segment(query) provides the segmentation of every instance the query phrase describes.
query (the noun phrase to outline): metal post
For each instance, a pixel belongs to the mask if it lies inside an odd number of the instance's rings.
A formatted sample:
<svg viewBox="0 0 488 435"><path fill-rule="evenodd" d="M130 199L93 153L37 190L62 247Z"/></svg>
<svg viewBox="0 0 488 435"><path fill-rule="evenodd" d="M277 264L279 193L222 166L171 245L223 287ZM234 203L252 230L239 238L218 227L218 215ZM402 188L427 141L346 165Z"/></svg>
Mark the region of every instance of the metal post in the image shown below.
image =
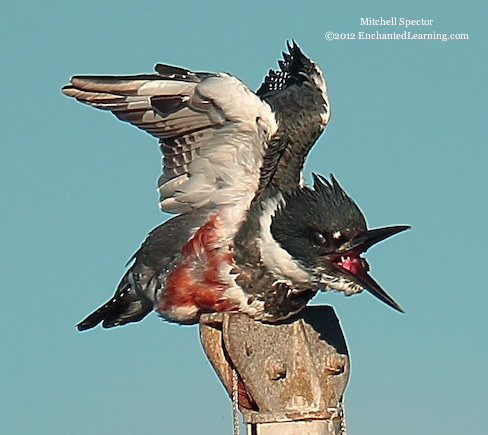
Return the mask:
<svg viewBox="0 0 488 435"><path fill-rule="evenodd" d="M299 315L280 323L268 324L253 320L246 315L237 313L215 313L202 316L200 323L200 334L202 345L206 354L230 396L238 396L239 408L247 425L247 435L339 435L345 433L342 400L349 374L349 358L343 334L333 308L328 306L310 306L301 311Z"/></svg>

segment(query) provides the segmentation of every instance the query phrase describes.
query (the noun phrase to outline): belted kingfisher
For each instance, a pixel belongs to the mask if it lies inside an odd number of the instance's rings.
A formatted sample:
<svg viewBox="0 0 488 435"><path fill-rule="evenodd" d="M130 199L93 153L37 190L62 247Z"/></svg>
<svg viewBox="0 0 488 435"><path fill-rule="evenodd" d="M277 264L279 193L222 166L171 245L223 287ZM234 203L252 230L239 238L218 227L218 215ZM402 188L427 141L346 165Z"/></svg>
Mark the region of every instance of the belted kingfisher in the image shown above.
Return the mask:
<svg viewBox="0 0 488 435"><path fill-rule="evenodd" d="M158 179L159 204L160 210L178 215L152 230L132 259L133 263L120 282L114 297L76 326L81 330L89 329L100 323L107 328L138 321L154 309L166 320L183 324L197 323L202 312L239 311L259 320L272 322L286 318L300 311L319 290L337 290L349 295L366 290L396 310L403 311L368 273L368 264L360 255L374 244L408 228L404 225L368 230L362 212L331 175L330 181L314 173L314 189L304 186L302 172L305 158L329 121L330 109L326 85L321 69L293 43L283 55L279 71L270 70L256 94L238 79L226 73L193 72L177 67L158 64L155 68L157 74L128 76L74 76L62 92L81 102L105 110L158 138L163 156L163 175Z"/></svg>

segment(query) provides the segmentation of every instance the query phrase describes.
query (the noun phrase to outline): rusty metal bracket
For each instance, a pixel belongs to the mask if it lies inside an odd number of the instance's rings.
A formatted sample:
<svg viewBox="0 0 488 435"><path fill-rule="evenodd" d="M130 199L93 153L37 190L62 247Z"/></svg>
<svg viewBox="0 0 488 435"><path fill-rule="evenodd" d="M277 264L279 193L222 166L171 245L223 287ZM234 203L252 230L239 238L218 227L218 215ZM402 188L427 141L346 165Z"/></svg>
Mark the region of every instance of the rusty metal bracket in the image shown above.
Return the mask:
<svg viewBox="0 0 488 435"><path fill-rule="evenodd" d="M341 433L342 413L342 399L349 375L349 360L346 344L335 312L331 306L311 306L304 309L296 316L283 322L268 324L253 320L247 315L236 313L215 313L203 315L200 321L200 336L203 348L228 393L232 397L232 372L236 369L238 376L238 387L239 407L250 430L248 433L267 434L279 433L284 434L300 433L327 434L333 435Z"/></svg>

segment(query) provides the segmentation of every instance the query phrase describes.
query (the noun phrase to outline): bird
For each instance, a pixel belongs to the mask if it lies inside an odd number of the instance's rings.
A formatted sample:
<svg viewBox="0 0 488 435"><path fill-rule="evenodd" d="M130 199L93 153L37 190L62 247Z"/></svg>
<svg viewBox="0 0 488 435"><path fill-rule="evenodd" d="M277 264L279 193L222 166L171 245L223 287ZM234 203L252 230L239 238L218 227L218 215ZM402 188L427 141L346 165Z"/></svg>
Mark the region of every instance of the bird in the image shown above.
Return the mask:
<svg viewBox="0 0 488 435"><path fill-rule="evenodd" d="M330 106L326 84L321 68L292 41L279 63L280 70L270 70L260 88L255 93L237 78L227 73L193 72L183 68L160 64L155 65L156 73L127 76L73 76L61 92L95 108L111 111L118 119L132 124L158 138L163 158L162 174L158 180L159 209L177 215L152 230L128 264L132 263L121 280L113 297L77 325L78 330L83 331L99 325L109 328L139 321L155 310L164 320L181 324L197 324L202 314L216 312L242 312L259 321L276 322L298 313L319 290L334 290L349 295L366 290L391 307L402 312L401 308L368 273L369 266L361 254L378 242L409 228L406 224L369 230L363 214L353 200L347 195L333 175L328 179L315 173L313 189L304 184L302 170L307 155L330 120Z"/></svg>

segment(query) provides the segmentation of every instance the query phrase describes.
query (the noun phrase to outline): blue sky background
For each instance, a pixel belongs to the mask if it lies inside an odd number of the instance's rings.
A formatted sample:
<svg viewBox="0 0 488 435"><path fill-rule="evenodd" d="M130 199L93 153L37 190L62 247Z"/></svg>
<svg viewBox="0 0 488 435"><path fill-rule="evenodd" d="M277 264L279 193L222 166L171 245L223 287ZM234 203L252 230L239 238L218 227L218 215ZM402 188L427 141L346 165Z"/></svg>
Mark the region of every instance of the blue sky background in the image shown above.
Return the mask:
<svg viewBox="0 0 488 435"><path fill-rule="evenodd" d="M485 2L311 1L228 2L214 1L46 1L3 2L0 6L1 145L0 174L2 305L0 324L0 425L4 434L205 434L231 434L231 405L200 347L197 328L164 324L154 315L129 327L78 333L74 325L111 296L128 260L150 230L167 218L158 211L155 185L161 166L156 140L112 117L63 97L59 90L73 74L127 74L150 72L157 61L199 70L231 72L256 90L268 69L276 67L287 39L293 38L323 69L328 83L332 112L330 124L312 152L305 169L308 181L312 171L334 174L364 212L371 227L410 223L414 229L372 249L368 256L373 275L407 312L402 316L367 294L345 299L339 294L319 294L312 303L333 305L340 318L352 358L352 375L345 395L349 435L381 435L485 433L487 424L488 383L487 310L488 199L486 111L487 46ZM360 17L434 19L433 26L408 28L413 32L468 33L469 41L358 41L358 32L405 31L404 27L360 27ZM356 40L325 41L325 32L356 33Z"/></svg>

